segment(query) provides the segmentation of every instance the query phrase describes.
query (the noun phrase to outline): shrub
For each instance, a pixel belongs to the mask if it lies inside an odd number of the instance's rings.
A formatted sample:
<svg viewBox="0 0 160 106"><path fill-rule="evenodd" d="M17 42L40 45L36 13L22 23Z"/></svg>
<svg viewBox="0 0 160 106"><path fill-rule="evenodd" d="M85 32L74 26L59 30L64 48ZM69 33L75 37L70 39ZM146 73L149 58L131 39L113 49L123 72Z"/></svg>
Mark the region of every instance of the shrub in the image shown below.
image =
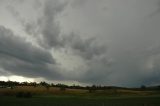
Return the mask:
<svg viewBox="0 0 160 106"><path fill-rule="evenodd" d="M29 92L25 92L27 93L24 93L24 97L27 98L31 98L32 96L33 95Z"/></svg>
<svg viewBox="0 0 160 106"><path fill-rule="evenodd" d="M141 90L145 90L146 88L146 86L145 85L141 85Z"/></svg>
<svg viewBox="0 0 160 106"><path fill-rule="evenodd" d="M29 92L18 92L16 95L17 98L31 98L32 96L33 95Z"/></svg>
<svg viewBox="0 0 160 106"><path fill-rule="evenodd" d="M23 96L23 92L18 92L16 95L17 98L22 98Z"/></svg>

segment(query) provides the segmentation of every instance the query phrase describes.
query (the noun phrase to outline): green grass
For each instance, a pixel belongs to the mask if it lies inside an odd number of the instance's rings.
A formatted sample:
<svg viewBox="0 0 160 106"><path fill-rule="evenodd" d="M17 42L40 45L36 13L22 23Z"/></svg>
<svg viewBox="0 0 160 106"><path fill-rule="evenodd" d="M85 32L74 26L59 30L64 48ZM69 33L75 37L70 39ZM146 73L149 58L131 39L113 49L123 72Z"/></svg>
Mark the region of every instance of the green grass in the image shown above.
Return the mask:
<svg viewBox="0 0 160 106"><path fill-rule="evenodd" d="M45 96L34 96L31 98L17 98L13 96L0 96L0 106L160 106L160 96L156 95L158 96L124 96L120 97L114 96L78 96L69 96L65 95L61 96L51 96L47 95Z"/></svg>
<svg viewBox="0 0 160 106"><path fill-rule="evenodd" d="M114 90L116 89L106 90L98 90L91 93L90 94L88 90L76 89L67 89L64 91L59 90L61 89L54 87L49 88L51 89L47 89L44 87L38 87L22 86L18 86L13 89L0 89L0 106L160 106L160 92L158 91L142 91L130 90L120 89ZM15 94L16 95L19 92L29 92L33 94L33 97L31 98L16 98Z"/></svg>

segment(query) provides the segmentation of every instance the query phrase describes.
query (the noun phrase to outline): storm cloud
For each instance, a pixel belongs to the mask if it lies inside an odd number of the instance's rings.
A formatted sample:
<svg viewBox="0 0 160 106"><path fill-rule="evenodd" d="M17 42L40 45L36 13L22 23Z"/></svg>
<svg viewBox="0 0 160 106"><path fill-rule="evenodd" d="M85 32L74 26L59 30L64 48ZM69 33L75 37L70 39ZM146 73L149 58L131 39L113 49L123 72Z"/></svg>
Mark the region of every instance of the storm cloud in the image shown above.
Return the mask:
<svg viewBox="0 0 160 106"><path fill-rule="evenodd" d="M52 56L50 52L48 52L45 50L37 47L30 43L25 40L25 38L19 37L14 35L12 31L4 27L0 26L0 64L1 68L13 74L20 75L24 75L32 77L41 77L42 75L46 77L50 76L52 73L52 77L57 75L57 72L53 70L55 69L50 69L49 66L51 63L52 65L56 64L56 63Z"/></svg>
<svg viewBox="0 0 160 106"><path fill-rule="evenodd" d="M159 61L160 63L160 45L159 40L160 38L159 33L160 23L159 0L105 0L70 0L66 1L60 0L31 0L20 2L17 0L14 2L9 0L1 2L0 13L2 17L0 20L0 75L16 75L34 78L45 78L46 80L77 81L82 83L124 86L139 86L143 84L151 85L158 84L160 80L159 76L160 72Z"/></svg>

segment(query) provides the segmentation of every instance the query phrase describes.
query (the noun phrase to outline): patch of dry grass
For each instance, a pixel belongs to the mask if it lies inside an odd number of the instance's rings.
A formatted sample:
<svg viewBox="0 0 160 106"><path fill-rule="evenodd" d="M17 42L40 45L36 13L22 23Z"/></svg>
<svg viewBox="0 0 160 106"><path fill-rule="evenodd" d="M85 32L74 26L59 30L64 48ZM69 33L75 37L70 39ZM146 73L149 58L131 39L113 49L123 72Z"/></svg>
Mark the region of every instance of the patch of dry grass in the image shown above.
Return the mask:
<svg viewBox="0 0 160 106"><path fill-rule="evenodd" d="M89 90L79 89L70 89L66 88L66 89L62 91L59 87L52 87L36 86L38 87L30 86L17 86L12 89L6 88L0 88L0 95L14 95L18 93L19 92L29 92L35 95L45 95L43 94L50 95L101 95L105 96L110 95L132 95L130 96L135 95L142 95L142 96L155 94L155 91L140 91L134 90L118 89L102 90L97 90L92 93L89 93Z"/></svg>

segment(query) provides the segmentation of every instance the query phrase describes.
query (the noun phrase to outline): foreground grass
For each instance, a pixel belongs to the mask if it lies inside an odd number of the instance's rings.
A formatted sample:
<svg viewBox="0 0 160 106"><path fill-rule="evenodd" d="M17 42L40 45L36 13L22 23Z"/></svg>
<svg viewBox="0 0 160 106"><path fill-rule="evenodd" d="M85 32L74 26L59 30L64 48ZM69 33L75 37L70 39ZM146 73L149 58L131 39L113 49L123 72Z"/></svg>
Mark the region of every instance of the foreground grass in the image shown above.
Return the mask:
<svg viewBox="0 0 160 106"><path fill-rule="evenodd" d="M79 89L66 89L65 91L61 91L60 88L55 87L51 87L47 90L46 88L41 86L37 87L29 86L18 86L13 89L1 88L0 91L0 106L160 106L160 92L158 91L140 91L136 90L116 89L118 90L113 89L107 90L97 90L91 93L87 90ZM33 96L32 98L16 98L16 96L15 95L19 92L29 92L34 95Z"/></svg>
<svg viewBox="0 0 160 106"><path fill-rule="evenodd" d="M0 106L160 106L160 96L124 96L120 97L114 96L78 96L71 96L66 95L56 96L51 96L47 95L45 96L35 96L31 98L17 98L13 96L0 96Z"/></svg>

